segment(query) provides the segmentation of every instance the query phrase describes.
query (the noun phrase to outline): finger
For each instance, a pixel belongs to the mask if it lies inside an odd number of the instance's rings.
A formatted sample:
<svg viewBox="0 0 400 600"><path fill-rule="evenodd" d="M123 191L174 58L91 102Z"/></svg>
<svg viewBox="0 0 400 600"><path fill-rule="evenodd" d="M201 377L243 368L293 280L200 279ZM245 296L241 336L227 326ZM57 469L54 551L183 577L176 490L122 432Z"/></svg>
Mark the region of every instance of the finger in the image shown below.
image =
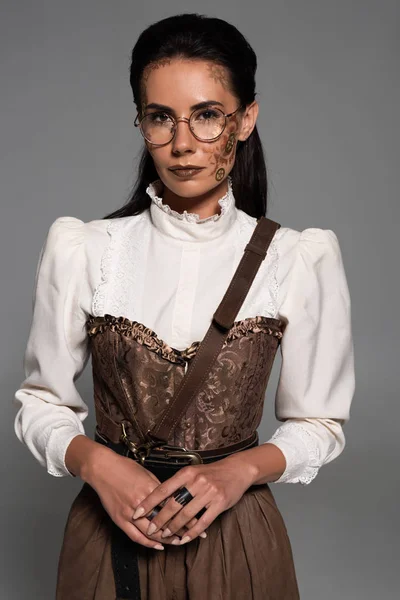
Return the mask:
<svg viewBox="0 0 400 600"><path fill-rule="evenodd" d="M171 534L165 538L161 538L163 532L164 531L160 530L148 536L147 532L149 524L148 520L144 517L135 520L134 524L141 532L147 539L151 539L157 542L162 543L166 542L167 543L171 543L173 539L179 540L180 538L174 534Z"/></svg>
<svg viewBox="0 0 400 600"><path fill-rule="evenodd" d="M185 525L185 526L178 531L175 532L175 536L176 536L182 539L189 529L195 525L199 519L195 518L191 520ZM200 537L206 538L208 534L204 531L205 532L199 533ZM162 537L161 540L162 544L164 542L166 538Z"/></svg>
<svg viewBox="0 0 400 600"><path fill-rule="evenodd" d="M164 501L163 501L152 510L149 514L144 516L150 521L152 521L156 515L161 509L161 507L170 499L168 498ZM197 522L197 518L193 518L190 522L186 524L183 528L176 532L176 536L182 537L185 532L186 532L187 528L193 526ZM160 527L160 532L166 530L168 525L168 522ZM207 533L203 532L202 537L207 537ZM163 538L163 542L164 540L166 538Z"/></svg>
<svg viewBox="0 0 400 600"><path fill-rule="evenodd" d="M146 533L148 536L166 527L174 516L180 511L182 510L182 505L178 502L173 497L169 497L168 500L158 513L158 514L153 517ZM169 532L165 535L171 535Z"/></svg>
<svg viewBox="0 0 400 600"><path fill-rule="evenodd" d="M202 509L206 509L210 505L214 498L214 494L210 491L209 492L197 493L192 500L182 507L180 511L172 518L168 524L168 526L164 531L168 536L176 533L184 526L188 527L188 523L196 517L196 522L194 526L197 522L197 515ZM158 514L154 520L159 516ZM153 529L152 531L157 531Z"/></svg>
<svg viewBox="0 0 400 600"><path fill-rule="evenodd" d="M136 519L148 513L163 500L167 499L170 496L178 489L187 483L190 478L190 473L193 473L193 467L182 467L176 474L169 478L158 486L142 501L138 505L132 519Z"/></svg>
<svg viewBox="0 0 400 600"><path fill-rule="evenodd" d="M161 509L168 501L170 497L169 497L154 508L150 513L144 516L150 521L152 521L156 515ZM183 526L178 532L177 530L175 534L180 537L187 531L187 528L194 526L197 522L197 518L195 517ZM168 522L161 526L159 530L165 531L167 528ZM207 533L203 532L202 537L207 537ZM205 511L205 507L203 510Z"/></svg>
<svg viewBox="0 0 400 600"><path fill-rule="evenodd" d="M183 544L188 542L194 539L202 533L209 526L222 511L219 505L211 505L205 512L198 520L198 522L185 533L180 543Z"/></svg>
<svg viewBox="0 0 400 600"><path fill-rule="evenodd" d="M149 521L153 521L153 520L157 514L161 511L162 508L168 500L168 497L167 499L162 501L148 513L145 515L144 515ZM133 520L133 515L132 518Z"/></svg>
<svg viewBox="0 0 400 600"><path fill-rule="evenodd" d="M159 540L154 541L150 539L136 527L136 525L128 521L124 521L121 525L116 524L127 534L130 539L144 546L160 550L164 549L163 543Z"/></svg>

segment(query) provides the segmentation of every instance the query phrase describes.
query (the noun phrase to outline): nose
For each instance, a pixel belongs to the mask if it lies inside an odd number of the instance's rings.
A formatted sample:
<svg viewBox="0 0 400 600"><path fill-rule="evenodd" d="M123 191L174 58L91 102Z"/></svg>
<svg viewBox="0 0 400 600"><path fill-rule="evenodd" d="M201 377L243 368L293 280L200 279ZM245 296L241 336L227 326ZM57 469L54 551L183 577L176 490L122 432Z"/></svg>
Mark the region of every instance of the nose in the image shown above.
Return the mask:
<svg viewBox="0 0 400 600"><path fill-rule="evenodd" d="M182 118L177 120L176 127L175 135L172 141L172 152L176 154L180 154L195 151L196 139L192 134L189 128L189 124L188 119Z"/></svg>

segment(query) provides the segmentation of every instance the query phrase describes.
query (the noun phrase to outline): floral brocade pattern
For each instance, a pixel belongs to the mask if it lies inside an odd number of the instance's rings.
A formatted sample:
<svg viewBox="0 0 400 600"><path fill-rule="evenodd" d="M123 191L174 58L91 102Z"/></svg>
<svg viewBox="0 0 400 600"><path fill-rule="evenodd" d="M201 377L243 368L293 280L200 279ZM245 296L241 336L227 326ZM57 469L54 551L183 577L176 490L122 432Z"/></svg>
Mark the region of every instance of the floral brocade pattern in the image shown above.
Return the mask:
<svg viewBox="0 0 400 600"><path fill-rule="evenodd" d="M87 328L91 346L94 389L94 398L115 422L127 421L132 424L128 429L128 436L139 443L147 431L155 426L168 406L185 373L186 365L195 355L200 342L195 342L182 351L173 348L160 339L154 331L140 323L121 317L106 314L102 317L89 316ZM257 316L234 323L215 362L209 372L202 387L182 417L168 440L169 444L200 450L219 448L238 442L250 436L258 427L262 417L265 393L276 352L283 334L283 323L278 319Z"/></svg>
<svg viewBox="0 0 400 600"><path fill-rule="evenodd" d="M147 327L143 324L124 317L117 317L106 313L104 316L96 317L91 315L86 324L88 335L92 337L108 328L131 338L170 361L175 363L182 364L194 357L200 344L200 341L195 341L188 347L183 350L178 350L170 346L160 338L152 329ZM283 322L277 319L261 316L244 319L233 324L224 343L223 348L231 341L249 333L254 333L263 332L281 339L283 334Z"/></svg>

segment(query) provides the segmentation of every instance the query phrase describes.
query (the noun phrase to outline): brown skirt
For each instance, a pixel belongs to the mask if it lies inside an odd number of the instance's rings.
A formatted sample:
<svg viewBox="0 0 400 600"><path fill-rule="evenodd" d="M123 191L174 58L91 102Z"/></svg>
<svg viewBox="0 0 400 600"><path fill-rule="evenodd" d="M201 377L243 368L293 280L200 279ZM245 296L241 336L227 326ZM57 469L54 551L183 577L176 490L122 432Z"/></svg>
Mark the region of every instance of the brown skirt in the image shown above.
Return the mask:
<svg viewBox="0 0 400 600"><path fill-rule="evenodd" d="M300 596L294 566L291 546L284 521L268 484L251 486L236 505L220 514L207 529L207 538L197 538L180 547L166 543L162 551L138 545L139 551L138 561L142 600L298 600ZM116 596L111 554L111 520L94 489L85 483L73 502L66 523L58 567L56 600L115 600Z"/></svg>

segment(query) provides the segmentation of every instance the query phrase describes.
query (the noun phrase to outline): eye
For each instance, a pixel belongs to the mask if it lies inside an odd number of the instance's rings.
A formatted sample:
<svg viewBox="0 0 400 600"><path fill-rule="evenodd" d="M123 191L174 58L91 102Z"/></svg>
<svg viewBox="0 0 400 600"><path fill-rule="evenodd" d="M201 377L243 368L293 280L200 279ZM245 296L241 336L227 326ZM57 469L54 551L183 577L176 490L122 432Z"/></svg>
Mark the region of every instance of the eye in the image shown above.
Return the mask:
<svg viewBox="0 0 400 600"><path fill-rule="evenodd" d="M163 112L153 112L155 113L150 113L146 116L149 120L150 122L155 123L165 123L171 120L169 115L167 113Z"/></svg>
<svg viewBox="0 0 400 600"><path fill-rule="evenodd" d="M196 115L196 120L203 120L208 121L218 119L222 118L221 117L221 112L211 108L207 108L199 111Z"/></svg>

